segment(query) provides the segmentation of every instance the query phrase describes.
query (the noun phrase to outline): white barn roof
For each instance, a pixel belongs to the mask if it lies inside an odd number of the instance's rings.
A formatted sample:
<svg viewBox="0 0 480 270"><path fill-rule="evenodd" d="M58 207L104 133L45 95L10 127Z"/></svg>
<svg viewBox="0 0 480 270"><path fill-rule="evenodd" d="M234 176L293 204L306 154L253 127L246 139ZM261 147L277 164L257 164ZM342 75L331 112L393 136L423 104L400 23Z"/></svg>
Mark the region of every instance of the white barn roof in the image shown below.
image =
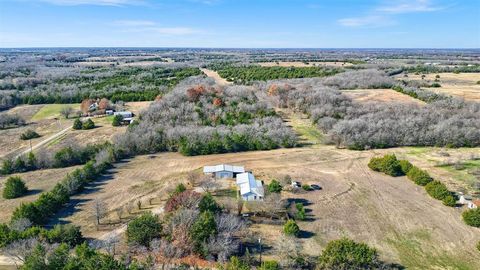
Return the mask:
<svg viewBox="0 0 480 270"><path fill-rule="evenodd" d="M242 166L236 166L225 164L219 164L221 165L209 166L205 166L203 170L205 174L206 173L213 173L225 171L236 173L244 173L245 171L244 167Z"/></svg>
<svg viewBox="0 0 480 270"><path fill-rule="evenodd" d="M240 191L241 195L244 195L249 193L253 193L257 195L258 196L264 196L264 189L261 181L255 179L254 175L251 173L240 173L242 174L238 174L236 180L236 184L240 187Z"/></svg>

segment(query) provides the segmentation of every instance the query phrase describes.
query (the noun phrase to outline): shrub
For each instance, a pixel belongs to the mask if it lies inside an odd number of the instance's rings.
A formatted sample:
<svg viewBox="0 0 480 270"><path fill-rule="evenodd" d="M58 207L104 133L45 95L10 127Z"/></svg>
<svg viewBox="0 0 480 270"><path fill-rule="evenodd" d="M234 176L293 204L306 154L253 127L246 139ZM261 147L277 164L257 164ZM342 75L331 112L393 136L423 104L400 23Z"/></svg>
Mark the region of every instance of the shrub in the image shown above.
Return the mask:
<svg viewBox="0 0 480 270"><path fill-rule="evenodd" d="M456 201L457 201L455 197L453 195L449 195L445 197L442 201L444 205L451 207L455 207L456 205Z"/></svg>
<svg viewBox="0 0 480 270"><path fill-rule="evenodd" d="M84 130L93 129L95 126L94 122L90 119L87 119L86 121L82 123L82 129Z"/></svg>
<svg viewBox="0 0 480 270"><path fill-rule="evenodd" d="M293 220L288 220L284 225L283 229L285 234L293 236L298 237L300 233L300 229L296 222Z"/></svg>
<svg viewBox="0 0 480 270"><path fill-rule="evenodd" d="M82 126L82 121L78 118L74 120L73 126L72 128L76 130L81 130L83 125Z"/></svg>
<svg viewBox="0 0 480 270"><path fill-rule="evenodd" d="M161 225L156 215L155 217L151 212L146 212L132 221L128 223L127 232L126 230L127 239L129 243L134 243L142 245L148 247L152 239L160 236L161 230Z"/></svg>
<svg viewBox="0 0 480 270"><path fill-rule="evenodd" d="M5 199L11 199L19 197L25 194L28 190L28 189L23 181L20 177L9 177L7 180L2 194Z"/></svg>
<svg viewBox="0 0 480 270"><path fill-rule="evenodd" d="M345 238L337 240L329 242L319 258L318 267L322 269L374 269L378 263L378 254L376 250L363 243L357 243L352 240Z"/></svg>
<svg viewBox="0 0 480 270"><path fill-rule="evenodd" d="M116 115L115 115L112 122L112 126L120 126L122 123L123 119L122 115L118 115L120 114Z"/></svg>
<svg viewBox="0 0 480 270"><path fill-rule="evenodd" d="M49 230L45 230L43 234L44 234L50 243L67 243L71 247L81 244L84 240L84 239L80 230L80 227L69 224L63 225L58 223L53 229Z"/></svg>
<svg viewBox="0 0 480 270"><path fill-rule="evenodd" d="M371 159L368 165L372 170L382 172L388 175L393 176L399 176L404 175L400 163L394 154L389 154L391 155L385 155L384 157L378 158L375 157Z"/></svg>
<svg viewBox="0 0 480 270"><path fill-rule="evenodd" d="M177 185L173 193L173 195L176 195L181 193L187 190L186 189L186 188L184 184L182 183L181 183Z"/></svg>
<svg viewBox="0 0 480 270"><path fill-rule="evenodd" d="M418 185L424 186L426 185L433 180L428 173L422 170L415 166L413 166L409 171L407 174L407 177Z"/></svg>
<svg viewBox="0 0 480 270"><path fill-rule="evenodd" d="M451 193L444 184L439 181L432 181L425 185L425 189L430 196L438 200L442 200L449 196L451 196Z"/></svg>
<svg viewBox="0 0 480 270"><path fill-rule="evenodd" d="M381 172L382 168L382 164L383 158L378 157L375 157L371 158L368 164L368 166L371 170Z"/></svg>
<svg viewBox="0 0 480 270"><path fill-rule="evenodd" d="M12 161L13 160L7 159L3 161L1 173L5 175L10 174L14 172L14 165Z"/></svg>
<svg viewBox="0 0 480 270"><path fill-rule="evenodd" d="M296 203L295 206L297 211L295 215L295 218L299 220L305 220L306 216L305 209L302 203Z"/></svg>
<svg viewBox="0 0 480 270"><path fill-rule="evenodd" d="M231 256L229 262L227 262L224 268L220 266L220 270L249 270L251 269L249 265L235 256Z"/></svg>
<svg viewBox="0 0 480 270"><path fill-rule="evenodd" d="M278 262L276 261L264 261L258 269L261 270L280 270L280 267Z"/></svg>
<svg viewBox="0 0 480 270"><path fill-rule="evenodd" d="M480 208L475 208L477 209L472 209L464 211L462 214L463 219L466 224L475 227L480 227Z"/></svg>
<svg viewBox="0 0 480 270"><path fill-rule="evenodd" d="M308 191L312 191L313 189L310 185L306 184L303 184L302 187L303 190Z"/></svg>
<svg viewBox="0 0 480 270"><path fill-rule="evenodd" d="M190 236L194 243L194 248L197 253L201 255L206 255L203 245L209 238L217 233L217 228L216 223L214 217L212 213L207 211L200 214L200 215L190 229Z"/></svg>
<svg viewBox="0 0 480 270"><path fill-rule="evenodd" d="M203 196L198 205L200 212L202 212L209 211L213 213L217 213L221 211L221 207L218 204L213 198L213 196L209 193L208 193Z"/></svg>
<svg viewBox="0 0 480 270"><path fill-rule="evenodd" d="M267 186L267 190L272 193L279 193L281 192L283 188L277 180L272 180L270 184Z"/></svg>
<svg viewBox="0 0 480 270"><path fill-rule="evenodd" d="M408 160L400 160L398 161L402 171L405 176L410 170L413 166Z"/></svg>
<svg viewBox="0 0 480 270"><path fill-rule="evenodd" d="M41 136L38 133L30 129L28 129L28 130L21 134L20 139L23 140L29 140L34 138L38 138Z"/></svg>

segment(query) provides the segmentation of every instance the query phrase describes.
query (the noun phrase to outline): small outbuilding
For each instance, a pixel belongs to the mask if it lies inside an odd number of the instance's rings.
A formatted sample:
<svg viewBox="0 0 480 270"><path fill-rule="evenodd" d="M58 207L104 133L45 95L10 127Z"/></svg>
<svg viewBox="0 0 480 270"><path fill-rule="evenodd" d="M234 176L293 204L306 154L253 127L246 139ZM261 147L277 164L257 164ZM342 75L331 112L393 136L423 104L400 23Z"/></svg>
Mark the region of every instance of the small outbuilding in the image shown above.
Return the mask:
<svg viewBox="0 0 480 270"><path fill-rule="evenodd" d="M237 175L245 172L245 170L243 166L236 166L225 164L219 164L221 165L209 166L205 166L203 170L204 174L211 175L217 179L224 178L235 178Z"/></svg>
<svg viewBox="0 0 480 270"><path fill-rule="evenodd" d="M254 201L263 200L264 196L264 190L263 183L255 178L253 174L248 172L246 173L242 173L237 175L236 179L236 183L239 188L242 199L246 201Z"/></svg>

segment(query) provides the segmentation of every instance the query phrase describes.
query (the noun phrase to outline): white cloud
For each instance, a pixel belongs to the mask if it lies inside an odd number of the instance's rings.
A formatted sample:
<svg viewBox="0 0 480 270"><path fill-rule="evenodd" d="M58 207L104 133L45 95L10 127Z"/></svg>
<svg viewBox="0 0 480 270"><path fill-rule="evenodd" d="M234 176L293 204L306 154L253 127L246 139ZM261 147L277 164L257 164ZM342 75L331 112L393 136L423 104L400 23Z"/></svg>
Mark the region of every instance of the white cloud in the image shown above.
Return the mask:
<svg viewBox="0 0 480 270"><path fill-rule="evenodd" d="M377 11L389 13L398 13L396 14L402 13L425 12L430 12L439 10L443 9L443 7L437 6L433 6L433 3L429 0L412 0L408 1L401 1L396 4L393 5L383 6L376 9Z"/></svg>
<svg viewBox="0 0 480 270"><path fill-rule="evenodd" d="M49 3L51 4L68 6L87 5L112 6L138 5L146 3L142 0L41 0L39 1Z"/></svg>
<svg viewBox="0 0 480 270"><path fill-rule="evenodd" d="M401 14L419 12L430 12L437 11L443 9L443 7L435 6L433 5L432 0L393 0L395 1L390 1L390 5L382 6L374 8L368 13L369 15L357 17L347 18L343 18L337 21L340 25L348 27L378 27L389 26L395 23L395 14Z"/></svg>
<svg viewBox="0 0 480 270"><path fill-rule="evenodd" d="M338 23L344 26L349 27L381 27L391 25L394 23L390 18L383 16L377 15L373 15L371 16L359 17L345 18L338 20Z"/></svg>

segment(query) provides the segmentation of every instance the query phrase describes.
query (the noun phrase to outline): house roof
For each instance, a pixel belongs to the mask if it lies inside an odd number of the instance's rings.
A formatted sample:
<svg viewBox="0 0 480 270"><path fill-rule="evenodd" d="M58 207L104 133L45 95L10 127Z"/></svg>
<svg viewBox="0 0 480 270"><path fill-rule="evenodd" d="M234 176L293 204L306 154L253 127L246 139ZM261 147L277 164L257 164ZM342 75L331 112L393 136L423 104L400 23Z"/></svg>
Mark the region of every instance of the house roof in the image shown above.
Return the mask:
<svg viewBox="0 0 480 270"><path fill-rule="evenodd" d="M257 195L258 196L264 196L264 189L261 181L255 179L254 175L251 173L240 173L242 174L238 174L236 180L236 184L239 186L241 195L244 195L249 193L253 193Z"/></svg>
<svg viewBox="0 0 480 270"><path fill-rule="evenodd" d="M114 115L120 115L124 117L131 117L133 116L132 112L128 111L121 111L119 112L114 112Z"/></svg>
<svg viewBox="0 0 480 270"><path fill-rule="evenodd" d="M244 167L242 166L236 166L225 164L219 164L221 165L209 166L205 166L203 170L205 174L206 173L212 173L224 171L227 171L235 173L244 173L245 171Z"/></svg>

